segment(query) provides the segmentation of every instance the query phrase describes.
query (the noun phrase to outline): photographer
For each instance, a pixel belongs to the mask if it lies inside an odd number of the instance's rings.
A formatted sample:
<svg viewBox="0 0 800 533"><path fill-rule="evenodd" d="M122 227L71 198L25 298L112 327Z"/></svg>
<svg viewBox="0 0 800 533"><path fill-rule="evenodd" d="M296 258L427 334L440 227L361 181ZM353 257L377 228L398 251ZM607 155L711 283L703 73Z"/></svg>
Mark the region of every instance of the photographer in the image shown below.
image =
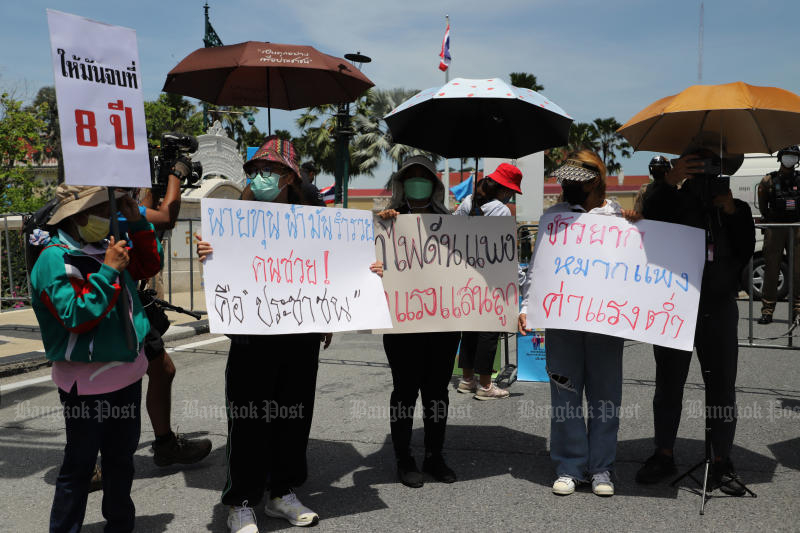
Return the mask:
<svg viewBox="0 0 800 533"><path fill-rule="evenodd" d="M668 159L663 156L659 155L653 157L648 165L648 169L652 178L652 182L642 185L634 200L634 212L642 214L644 207L644 196L649 195L656 183L663 182L667 172L671 169L671 164Z"/></svg>
<svg viewBox="0 0 800 533"><path fill-rule="evenodd" d="M188 439L172 431L170 419L171 409L171 390L176 371L173 361L167 353L162 338L169 326L169 321L164 311L153 301L152 292L139 290L140 294L152 326L144 342L144 348L148 363L148 384L146 396L146 406L153 428L155 439L153 443L154 461L157 466L168 466L174 464L193 464L205 458L211 452L211 441L207 439ZM193 137L170 133L162 136L161 154L155 159L153 182L153 188L146 191L140 200L139 210L143 217L154 226L160 239L162 231L174 228L180 210L181 200L181 186L183 182L193 183L199 176L193 176L192 161L184 154L197 149L197 143ZM125 229L125 220L121 218L121 232Z"/></svg>
<svg viewBox="0 0 800 533"><path fill-rule="evenodd" d="M694 146L677 160L662 182L656 182L644 200L644 218L698 227L706 232L706 260L703 274L695 336L695 346L702 369L707 393L706 410L714 459L712 470L713 487L718 487L727 494L741 497L745 492L734 470L730 457L736 426L735 386L738 360L737 332L738 310L736 300L741 272L752 256L755 242L755 232L750 208L746 203L734 199L724 176L732 174L739 168L743 159L742 155L720 158L712 149ZM691 352L656 347L656 388L653 402L656 451L636 474L636 481L643 484L656 483L676 473L673 450L681 415L683 391L691 360ZM685 179L681 188L676 187Z"/></svg>
<svg viewBox="0 0 800 533"><path fill-rule="evenodd" d="M762 216L762 221L768 223L800 223L800 172L794 170L800 159L800 146L790 146L778 152L779 169L764 176L758 187L758 206ZM790 244L789 239L793 238L795 243L794 262L792 266L794 301L793 320L800 314L800 234L795 227L771 227L764 229L764 270L762 292L762 306L759 324L768 324L772 322L777 299L777 282L784 250L788 252Z"/></svg>

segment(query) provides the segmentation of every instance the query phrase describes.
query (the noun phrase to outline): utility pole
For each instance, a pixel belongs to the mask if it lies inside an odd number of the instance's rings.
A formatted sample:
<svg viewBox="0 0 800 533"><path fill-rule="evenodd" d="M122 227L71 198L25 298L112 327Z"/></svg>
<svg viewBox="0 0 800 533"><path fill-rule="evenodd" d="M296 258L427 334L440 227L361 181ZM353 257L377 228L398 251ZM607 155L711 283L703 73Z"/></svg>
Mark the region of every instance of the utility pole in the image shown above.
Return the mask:
<svg viewBox="0 0 800 533"><path fill-rule="evenodd" d="M698 46L698 82L702 82L703 60L703 52L704 30L704 4L701 0L700 5L699 27Z"/></svg>

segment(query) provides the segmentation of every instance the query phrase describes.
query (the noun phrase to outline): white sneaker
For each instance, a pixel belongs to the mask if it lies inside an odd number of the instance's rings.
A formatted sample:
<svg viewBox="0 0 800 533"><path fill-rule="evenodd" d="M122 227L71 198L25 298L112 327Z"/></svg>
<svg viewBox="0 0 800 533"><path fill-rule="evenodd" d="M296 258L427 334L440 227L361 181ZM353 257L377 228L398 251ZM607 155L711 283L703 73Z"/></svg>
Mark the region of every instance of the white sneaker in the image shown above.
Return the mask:
<svg viewBox="0 0 800 533"><path fill-rule="evenodd" d="M568 476L560 476L554 483L552 489L552 493L559 495L572 495L575 491L576 485L575 481L572 477Z"/></svg>
<svg viewBox="0 0 800 533"><path fill-rule="evenodd" d="M314 525L319 522L319 515L303 505L298 499L293 491L279 498L272 498L268 500L265 506L265 512L268 516L273 517L283 518L293 525L302 527Z"/></svg>
<svg viewBox="0 0 800 533"><path fill-rule="evenodd" d="M230 507L229 514L227 522L231 533L258 533L257 523L253 507L246 506L249 501L245 500L242 506L234 506Z"/></svg>
<svg viewBox="0 0 800 533"><path fill-rule="evenodd" d="M477 390L478 385L477 381L474 377L470 380L460 379L456 390L460 393L471 394L475 394Z"/></svg>
<svg viewBox="0 0 800 533"><path fill-rule="evenodd" d="M493 383L490 383L489 387L485 388L479 385L474 396L475 399L482 400L492 400L508 398L510 393L505 389L498 387Z"/></svg>
<svg viewBox="0 0 800 533"><path fill-rule="evenodd" d="M610 471L605 471L603 472L592 475L592 489L594 493L599 496L614 496L614 486L610 478Z"/></svg>

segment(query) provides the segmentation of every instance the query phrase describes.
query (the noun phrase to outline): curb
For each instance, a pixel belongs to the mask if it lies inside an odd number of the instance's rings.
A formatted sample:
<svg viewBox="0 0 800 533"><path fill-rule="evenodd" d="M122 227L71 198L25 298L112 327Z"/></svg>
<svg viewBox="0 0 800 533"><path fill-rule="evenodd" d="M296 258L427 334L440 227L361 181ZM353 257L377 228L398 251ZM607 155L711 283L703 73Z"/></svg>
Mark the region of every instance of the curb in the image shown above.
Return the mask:
<svg viewBox="0 0 800 533"><path fill-rule="evenodd" d="M0 378L28 372L47 366L51 366L52 362L46 359L44 352L40 351L35 351L2 358L0 358ZM191 337L204 334L209 333L209 328L208 319L203 319L187 325L171 326L162 338L165 343L180 340Z"/></svg>

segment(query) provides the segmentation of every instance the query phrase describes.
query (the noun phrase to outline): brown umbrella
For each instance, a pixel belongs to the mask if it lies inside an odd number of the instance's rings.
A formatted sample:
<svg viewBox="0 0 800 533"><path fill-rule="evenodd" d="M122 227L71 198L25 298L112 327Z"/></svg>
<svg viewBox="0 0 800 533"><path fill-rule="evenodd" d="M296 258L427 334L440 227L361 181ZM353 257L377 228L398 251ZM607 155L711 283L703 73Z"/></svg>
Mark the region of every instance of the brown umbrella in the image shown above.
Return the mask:
<svg viewBox="0 0 800 533"><path fill-rule="evenodd" d="M374 84L347 60L322 53L310 46L250 41L238 44L198 49L190 54L168 73L163 91L192 97L219 105L238 106L253 106L291 110L319 105L352 102Z"/></svg>
<svg viewBox="0 0 800 533"><path fill-rule="evenodd" d="M677 94L663 98L653 103L637 114L618 130L631 144L635 150L645 150L681 154L692 140L702 135L708 137L712 135L724 140L727 152L737 154L756 152L772 153L786 146L800 142L800 96L785 90L773 87L752 86L741 82L719 85L698 85L692 86Z"/></svg>

